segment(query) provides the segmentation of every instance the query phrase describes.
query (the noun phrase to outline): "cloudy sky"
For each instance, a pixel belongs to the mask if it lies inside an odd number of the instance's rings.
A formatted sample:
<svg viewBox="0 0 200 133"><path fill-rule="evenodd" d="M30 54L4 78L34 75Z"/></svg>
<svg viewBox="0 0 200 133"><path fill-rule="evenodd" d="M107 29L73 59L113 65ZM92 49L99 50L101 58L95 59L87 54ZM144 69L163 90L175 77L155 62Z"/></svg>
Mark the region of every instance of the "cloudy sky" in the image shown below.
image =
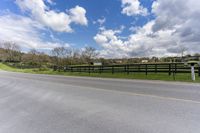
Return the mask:
<svg viewBox="0 0 200 133"><path fill-rule="evenodd" d="M55 47L63 46L81 49L86 46L91 46L96 48L100 52L100 56L108 58L136 57L153 56L176 56L180 54L181 49L187 49L187 53L191 54L200 52L200 0L0 0L0 41L13 41L21 46L22 50L27 51L32 48L33 48L43 51L48 51Z"/></svg>

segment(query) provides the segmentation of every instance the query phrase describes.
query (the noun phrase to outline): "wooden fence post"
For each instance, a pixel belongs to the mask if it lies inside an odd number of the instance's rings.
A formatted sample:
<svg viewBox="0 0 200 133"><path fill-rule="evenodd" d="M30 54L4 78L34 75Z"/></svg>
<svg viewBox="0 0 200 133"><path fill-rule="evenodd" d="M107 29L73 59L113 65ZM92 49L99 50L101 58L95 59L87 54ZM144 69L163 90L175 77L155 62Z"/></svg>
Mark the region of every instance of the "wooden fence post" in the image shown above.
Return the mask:
<svg viewBox="0 0 200 133"><path fill-rule="evenodd" d="M169 64L169 77L171 74L171 64Z"/></svg>
<svg viewBox="0 0 200 133"><path fill-rule="evenodd" d="M157 73L157 64L155 64L155 73Z"/></svg>
<svg viewBox="0 0 200 133"><path fill-rule="evenodd" d="M82 71L82 67L81 66L79 70L81 74Z"/></svg>
<svg viewBox="0 0 200 133"><path fill-rule="evenodd" d="M198 75L200 78L200 65L198 68Z"/></svg>
<svg viewBox="0 0 200 133"><path fill-rule="evenodd" d="M175 64L175 75L177 72L177 64Z"/></svg>
<svg viewBox="0 0 200 133"><path fill-rule="evenodd" d="M127 73L129 76L129 65L127 65Z"/></svg>
<svg viewBox="0 0 200 133"><path fill-rule="evenodd" d="M175 81L175 76L176 66L177 65L173 64L173 78Z"/></svg>
<svg viewBox="0 0 200 133"><path fill-rule="evenodd" d="M101 67L103 66L99 66L98 68L99 70L100 75L101 73Z"/></svg>
<svg viewBox="0 0 200 133"><path fill-rule="evenodd" d="M112 66L112 74L114 74L114 66Z"/></svg>
<svg viewBox="0 0 200 133"><path fill-rule="evenodd" d="M140 63L138 66L138 72L140 72Z"/></svg>
<svg viewBox="0 0 200 133"><path fill-rule="evenodd" d="M90 73L90 66L88 67L89 71L89 75Z"/></svg>
<svg viewBox="0 0 200 133"><path fill-rule="evenodd" d="M56 71L57 71L57 66L53 66L53 70ZM22 65L21 68L22 70Z"/></svg>
<svg viewBox="0 0 200 133"><path fill-rule="evenodd" d="M147 76L147 63L145 66L145 71Z"/></svg>
<svg viewBox="0 0 200 133"><path fill-rule="evenodd" d="M124 66L124 73L126 73L127 72L127 68L125 64Z"/></svg>

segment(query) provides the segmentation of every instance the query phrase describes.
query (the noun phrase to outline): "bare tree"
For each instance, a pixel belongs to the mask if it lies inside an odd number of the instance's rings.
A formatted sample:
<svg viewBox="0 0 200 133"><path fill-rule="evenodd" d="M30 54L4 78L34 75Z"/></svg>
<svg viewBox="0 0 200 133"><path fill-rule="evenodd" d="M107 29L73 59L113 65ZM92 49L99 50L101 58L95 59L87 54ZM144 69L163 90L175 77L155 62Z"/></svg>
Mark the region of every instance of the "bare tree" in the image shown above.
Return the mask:
<svg viewBox="0 0 200 133"><path fill-rule="evenodd" d="M180 48L181 60L182 62L185 60L183 59L187 50L187 48L183 47Z"/></svg>
<svg viewBox="0 0 200 133"><path fill-rule="evenodd" d="M15 44L17 43L11 42L4 42L2 46L2 48L6 49L6 50L19 51L20 51L20 49L19 45Z"/></svg>
<svg viewBox="0 0 200 133"><path fill-rule="evenodd" d="M49 56L42 52L39 52L37 56L38 58L37 57L37 62L38 62L40 67L42 67L45 63L45 65L49 64L47 63L51 61L50 60Z"/></svg>
<svg viewBox="0 0 200 133"><path fill-rule="evenodd" d="M185 53L187 50L187 48L183 47L180 49L181 55L181 57L184 57Z"/></svg>
<svg viewBox="0 0 200 133"><path fill-rule="evenodd" d="M40 52L35 49L31 49L28 53L24 54L23 53L22 60L23 63L32 67L40 67L40 68L46 65L50 62L50 57L46 54L42 52Z"/></svg>
<svg viewBox="0 0 200 133"><path fill-rule="evenodd" d="M65 57L67 52L66 51L65 47L57 47L53 49L52 52L53 56L59 57L60 58L64 58Z"/></svg>
<svg viewBox="0 0 200 133"><path fill-rule="evenodd" d="M39 57L38 56L39 52L35 49L31 49L27 54L23 54L22 58L22 62L29 65L33 67L37 67L39 63L38 64Z"/></svg>
<svg viewBox="0 0 200 133"><path fill-rule="evenodd" d="M83 51L82 52L82 57L84 60L85 61L89 64L93 61L91 60L94 59L97 57L99 53L97 52L95 48L91 47L85 47Z"/></svg>
<svg viewBox="0 0 200 133"><path fill-rule="evenodd" d="M81 60L81 53L79 49L73 49L73 51L71 61L71 65L74 64L81 64L82 63Z"/></svg>
<svg viewBox="0 0 200 133"><path fill-rule="evenodd" d="M59 66L67 64L68 61L68 63L71 61L69 61L72 56L73 51L72 50L71 48L61 47L57 47L55 48L51 51L51 52L54 57L54 59L57 65Z"/></svg>
<svg viewBox="0 0 200 133"><path fill-rule="evenodd" d="M13 61L19 61L21 57L20 49L19 45L15 44L17 43L11 42L5 42L1 43L1 48L5 50L5 55L4 56L8 58L6 60L10 62Z"/></svg>
<svg viewBox="0 0 200 133"><path fill-rule="evenodd" d="M32 49L27 53L34 55L38 55L40 53L35 49L34 48Z"/></svg>

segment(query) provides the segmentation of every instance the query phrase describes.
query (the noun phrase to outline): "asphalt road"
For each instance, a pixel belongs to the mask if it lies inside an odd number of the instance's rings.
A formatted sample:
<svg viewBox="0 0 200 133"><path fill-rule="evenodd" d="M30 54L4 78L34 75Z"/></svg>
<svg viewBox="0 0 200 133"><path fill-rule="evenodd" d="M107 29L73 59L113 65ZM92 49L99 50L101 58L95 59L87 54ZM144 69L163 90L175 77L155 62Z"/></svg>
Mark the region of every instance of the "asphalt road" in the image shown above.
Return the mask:
<svg viewBox="0 0 200 133"><path fill-rule="evenodd" d="M0 71L0 133L200 133L200 84L177 83L157 81L127 80L74 77L52 76L16 73Z"/></svg>

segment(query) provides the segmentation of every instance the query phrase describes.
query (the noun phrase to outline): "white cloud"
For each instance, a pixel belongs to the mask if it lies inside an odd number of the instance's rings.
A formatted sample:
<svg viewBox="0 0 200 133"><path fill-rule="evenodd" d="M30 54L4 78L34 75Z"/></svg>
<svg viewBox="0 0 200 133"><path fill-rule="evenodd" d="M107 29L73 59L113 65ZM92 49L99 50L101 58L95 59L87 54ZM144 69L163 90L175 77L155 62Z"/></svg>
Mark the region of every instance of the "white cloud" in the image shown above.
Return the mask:
<svg viewBox="0 0 200 133"><path fill-rule="evenodd" d="M158 33L154 34L151 30L151 29L155 22L151 21L144 26L140 28L137 28L136 33L132 34L131 34L126 38L121 37L121 32L118 30L104 29L99 32L94 38L94 39L98 45L99 44L103 49L104 50L100 51L102 57L103 56L109 58L116 58L131 57L152 56L165 56L172 55L172 53L169 53L166 48L166 45L170 46L168 45L174 46L174 44L173 40L170 40L171 35L174 31L173 30L159 31Z"/></svg>
<svg viewBox="0 0 200 133"><path fill-rule="evenodd" d="M101 34L97 34L94 38L94 39L98 44L102 44L107 43L108 40L106 36Z"/></svg>
<svg viewBox="0 0 200 133"><path fill-rule="evenodd" d="M133 57L156 56L160 57L163 56L176 56L178 51L177 49L177 52L171 51L171 47L178 49L182 47L176 42L177 38L177 36L171 36L174 32L174 30L169 30L171 29L166 30L162 30L155 33L152 30L152 28L155 23L155 21L151 21L142 27L138 28L137 26L135 32L136 33L131 34L126 38L121 37L121 32L118 32L119 30L104 29L100 31L99 32L94 38L94 39L98 45L99 44L103 49L104 50L100 51L102 57L103 56L109 58L114 58Z"/></svg>
<svg viewBox="0 0 200 133"><path fill-rule="evenodd" d="M16 0L16 4L24 11L30 13L33 18L37 21L45 26L49 27L54 30L60 32L71 32L73 31L70 25L72 23L83 25L87 25L86 11L83 7L77 6L69 10L69 12L58 12L54 10L51 10L46 4L45 6L44 0ZM48 0L47 2L52 3L52 0Z"/></svg>
<svg viewBox="0 0 200 133"><path fill-rule="evenodd" d="M93 24L99 23L100 27L101 26L106 22L106 18L105 17L101 17L103 18L100 18L95 21L93 21Z"/></svg>
<svg viewBox="0 0 200 133"><path fill-rule="evenodd" d="M156 33L156 32L168 30L172 30L175 31L171 34L170 38L175 38L175 41L180 43L176 45L180 45L187 48L189 52L199 52L200 48L200 37L199 39L200 33L200 24L199 26L200 18L200 1L192 0L188 0L184 2L180 0L173 0L173 2L169 2L168 0L156 0L152 6L152 11L156 16L155 23L152 27L152 31Z"/></svg>
<svg viewBox="0 0 200 133"><path fill-rule="evenodd" d="M100 31L94 38L94 39L97 43L103 47L103 49L100 53L102 54L99 56L110 57L122 57L127 56L126 52L128 52L128 48L125 43L126 42L124 42L120 39L118 35L122 32L122 29L121 28L118 30L104 29L100 30Z"/></svg>
<svg viewBox="0 0 200 133"><path fill-rule="evenodd" d="M136 26L132 26L128 29L132 32L136 32L141 28Z"/></svg>
<svg viewBox="0 0 200 133"><path fill-rule="evenodd" d="M173 2L166 0L158 0L153 3L152 8L152 13L155 14L155 19L150 21L143 26L139 27L132 27L129 29L135 31L129 35L127 39L122 39L121 36L123 34L115 32L115 30L103 28L99 32L93 39L104 49L101 52L102 56L109 57L115 57L119 58L123 57L152 56L175 56L180 55L180 48L186 48L188 53L196 53L200 51L200 24L199 26L200 18L200 3L195 0L190 0L183 2L180 0L173 0ZM128 1L131 2L132 0Z"/></svg>
<svg viewBox="0 0 200 133"><path fill-rule="evenodd" d="M79 6L75 6L77 7L70 9L70 15L71 21L76 23L77 24L83 25L87 25L88 23L87 19L85 15L86 14L86 10L83 8Z"/></svg>
<svg viewBox="0 0 200 133"><path fill-rule="evenodd" d="M0 16L0 41L12 41L18 44L20 47L25 48L48 49L50 49L58 46L65 45L67 44L62 44L58 42L45 41L42 37L41 31L43 31L46 29L41 24L36 21L33 21L32 19L18 15L17 15L9 13L8 14Z"/></svg>
<svg viewBox="0 0 200 133"><path fill-rule="evenodd" d="M122 14L126 14L128 16L133 16L140 15L144 16L148 15L148 11L147 8L143 7L140 2L139 0L121 0L122 4L122 9L123 7L122 12Z"/></svg>
<svg viewBox="0 0 200 133"><path fill-rule="evenodd" d="M47 0L48 3L52 5L55 5L56 3L55 4L54 0Z"/></svg>
<svg viewBox="0 0 200 133"><path fill-rule="evenodd" d="M54 36L52 30L51 32L50 28L54 30L54 31L65 32L72 32L73 30L70 25L71 24L73 23L81 25L87 25L87 19L85 16L86 12L84 8L77 6L65 12L60 12L52 10L50 10L48 6L44 4L47 3L55 6L55 2L52 0L16 0L16 4L19 6L22 11L27 12L31 16L25 16L14 14L9 11L3 12L5 11L1 11L0 18L0 41L12 41L16 43L23 49L28 49L33 48L43 50L50 50L53 48L60 46L71 46L67 43L65 43L60 40ZM49 38L48 40L45 38Z"/></svg>

